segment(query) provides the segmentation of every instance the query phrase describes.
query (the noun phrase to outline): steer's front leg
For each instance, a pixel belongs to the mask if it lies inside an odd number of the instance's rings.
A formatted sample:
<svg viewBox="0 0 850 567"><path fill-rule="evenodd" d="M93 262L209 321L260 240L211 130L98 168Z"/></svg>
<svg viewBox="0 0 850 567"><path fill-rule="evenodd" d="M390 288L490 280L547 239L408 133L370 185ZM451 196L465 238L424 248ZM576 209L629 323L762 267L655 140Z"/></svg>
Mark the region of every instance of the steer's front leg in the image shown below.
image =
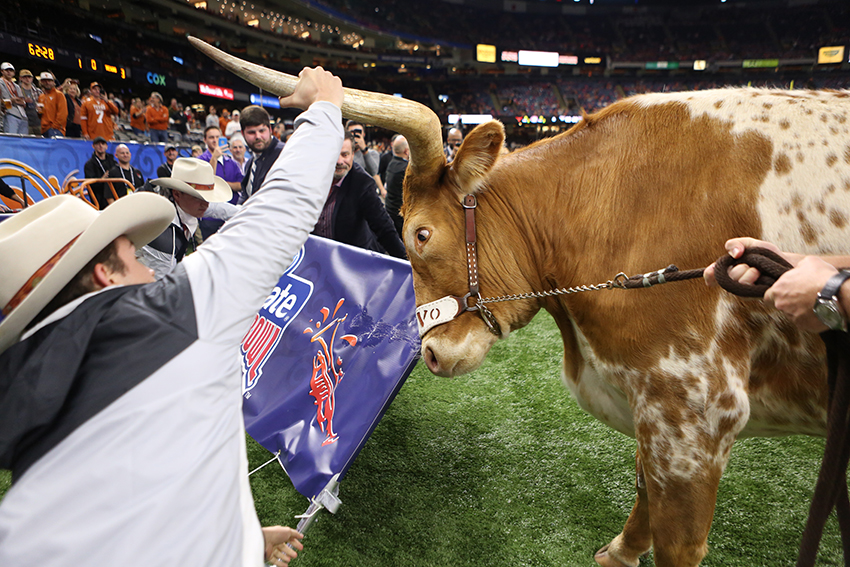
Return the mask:
<svg viewBox="0 0 850 567"><path fill-rule="evenodd" d="M739 388L743 381L719 372L699 376L672 377L665 374L651 377L638 403L633 403L636 435L646 482L649 522L654 552L656 567L697 567L708 551L707 540L713 516L719 482L729 458L733 443L749 418L748 398Z"/></svg>
<svg viewBox="0 0 850 567"><path fill-rule="evenodd" d="M650 530L648 500L645 480L639 452L636 456L636 488L637 496L635 504L629 516L623 531L607 545L600 549L595 556L596 562L603 567L637 567L639 563L639 558L650 550L652 543L652 535Z"/></svg>

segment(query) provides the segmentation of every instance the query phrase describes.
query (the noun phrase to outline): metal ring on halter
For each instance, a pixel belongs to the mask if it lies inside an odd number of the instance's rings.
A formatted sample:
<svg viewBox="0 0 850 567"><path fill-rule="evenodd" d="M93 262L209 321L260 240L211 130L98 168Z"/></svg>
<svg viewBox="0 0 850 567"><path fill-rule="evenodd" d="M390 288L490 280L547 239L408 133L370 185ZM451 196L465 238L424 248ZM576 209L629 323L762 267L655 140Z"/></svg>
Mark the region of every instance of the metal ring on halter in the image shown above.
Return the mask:
<svg viewBox="0 0 850 567"><path fill-rule="evenodd" d="M475 293L469 292L461 298L462 303L465 311L474 311L478 309L478 305L481 299L480 293ZM473 297L477 300L475 305L470 306L468 303L468 298Z"/></svg>
<svg viewBox="0 0 850 567"><path fill-rule="evenodd" d="M501 333L498 321L489 309L482 302L477 302L476 305L485 323L490 331L496 336L501 337Z"/></svg>
<svg viewBox="0 0 850 567"><path fill-rule="evenodd" d="M466 311L478 311L490 331L497 336L502 336L498 322L492 313L481 300L481 296L479 292L474 293L470 292L461 298ZM468 298L473 297L477 300L473 306L468 305Z"/></svg>

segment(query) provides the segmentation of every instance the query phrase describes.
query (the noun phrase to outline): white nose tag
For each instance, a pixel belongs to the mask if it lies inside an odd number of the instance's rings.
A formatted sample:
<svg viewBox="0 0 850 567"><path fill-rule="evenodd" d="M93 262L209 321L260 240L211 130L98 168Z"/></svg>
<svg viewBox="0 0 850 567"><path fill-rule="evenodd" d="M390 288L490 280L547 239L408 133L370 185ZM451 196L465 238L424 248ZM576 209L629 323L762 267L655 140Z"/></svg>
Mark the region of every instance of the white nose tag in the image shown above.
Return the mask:
<svg viewBox="0 0 850 567"><path fill-rule="evenodd" d="M447 296L438 300L419 306L416 310L416 316L419 329L419 335L422 336L432 328L438 325L449 322L458 316L465 310L459 298L451 296Z"/></svg>

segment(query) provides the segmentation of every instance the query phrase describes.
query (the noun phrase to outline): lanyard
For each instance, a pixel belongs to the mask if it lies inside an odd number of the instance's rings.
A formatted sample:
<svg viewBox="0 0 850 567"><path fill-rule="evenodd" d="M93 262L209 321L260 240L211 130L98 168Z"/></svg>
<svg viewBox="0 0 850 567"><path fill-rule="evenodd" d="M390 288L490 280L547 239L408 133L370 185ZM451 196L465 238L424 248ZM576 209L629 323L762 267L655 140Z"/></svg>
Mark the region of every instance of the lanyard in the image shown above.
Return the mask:
<svg viewBox="0 0 850 567"><path fill-rule="evenodd" d="M131 183L135 189L135 175L132 166L130 168ZM122 179L126 180L126 176L124 175L124 171L122 167L121 168L119 164L119 170L122 176Z"/></svg>

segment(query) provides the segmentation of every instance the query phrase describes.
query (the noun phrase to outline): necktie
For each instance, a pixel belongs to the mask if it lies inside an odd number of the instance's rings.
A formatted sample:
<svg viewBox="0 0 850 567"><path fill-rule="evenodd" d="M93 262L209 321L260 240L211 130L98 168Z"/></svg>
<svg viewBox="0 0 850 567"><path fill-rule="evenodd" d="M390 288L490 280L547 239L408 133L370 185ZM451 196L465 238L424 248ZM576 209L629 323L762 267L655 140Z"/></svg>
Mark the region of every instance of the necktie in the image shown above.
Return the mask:
<svg viewBox="0 0 850 567"><path fill-rule="evenodd" d="M254 192L253 187L253 182L256 170L257 163L256 158L252 160L252 163L246 188L247 196L251 196Z"/></svg>

